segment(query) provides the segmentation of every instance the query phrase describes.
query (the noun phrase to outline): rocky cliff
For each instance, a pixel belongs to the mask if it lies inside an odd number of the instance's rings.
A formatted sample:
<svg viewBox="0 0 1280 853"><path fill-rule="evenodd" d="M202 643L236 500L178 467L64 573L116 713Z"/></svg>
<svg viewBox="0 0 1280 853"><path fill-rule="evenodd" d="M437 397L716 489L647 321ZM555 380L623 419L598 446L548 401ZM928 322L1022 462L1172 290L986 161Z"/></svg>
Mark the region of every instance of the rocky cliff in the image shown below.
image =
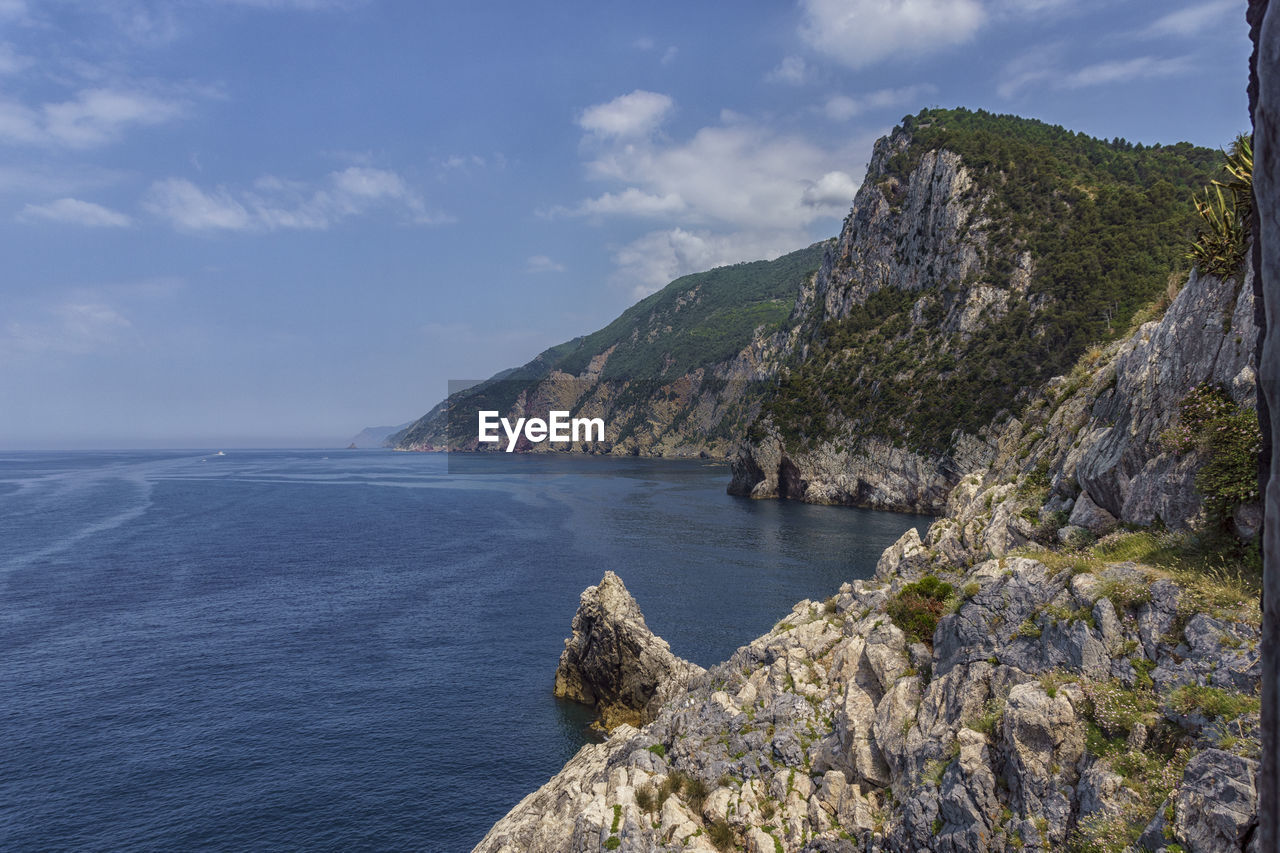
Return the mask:
<svg viewBox="0 0 1280 853"><path fill-rule="evenodd" d="M847 585L825 603L803 601L777 627L701 677L643 730L621 725L606 743L586 746L564 770L494 827L477 849L499 851L683 850L816 851L893 850L1045 850L1071 842L1079 849L1117 850L1136 836L1146 836L1151 850L1176 842L1191 850L1246 850L1253 827L1258 674L1255 615L1235 606L1189 616L1191 591L1125 563L1083 571L1026 557L982 561L960 577L963 599L925 641L907 634L885 611L908 589L900 577Z"/></svg>
<svg viewBox="0 0 1280 853"><path fill-rule="evenodd" d="M599 585L587 588L581 595L580 604L572 622L572 635L566 641L555 678L554 695L596 707L602 729L610 730L622 723L641 724L652 720L663 703L673 695L684 690L692 677L703 672L702 668L672 654L668 644L649 630L638 605L615 573L607 571Z"/></svg>
<svg viewBox="0 0 1280 853"><path fill-rule="evenodd" d="M1012 413L1019 413L1045 380L1066 368L1096 340L1118 342L1134 317L1165 290L1185 251L1189 210L1176 200L1175 182L1188 188L1210 176L1214 158L1189 146L1143 148L1119 141L1108 143L1015 117L937 110L916 115L876 144L868 172L837 242L797 304L796 338L778 386L733 462L731 493L937 513L943 510L952 487L967 474L984 470L998 454L997 428Z"/></svg>
<svg viewBox="0 0 1280 853"><path fill-rule="evenodd" d="M783 851L1258 850L1259 609L1250 584L1186 558L1187 538L1175 531L1116 529L1121 524L1176 528L1198 518L1202 532L1218 524L1248 535L1256 496L1205 475L1220 468L1224 423L1247 432L1252 391L1252 291L1240 280L1191 276L1160 318L1139 325L1131 336L1086 353L1073 368L1032 395L1021 418L1005 417L985 432L988 464L963 476L946 497L946 512L922 539L913 529L883 554L874 579L846 584L825 602L802 601L769 632L672 693L643 728L620 725L605 743L587 746L556 776L492 828L477 851L712 850Z"/></svg>
<svg viewBox="0 0 1280 853"><path fill-rule="evenodd" d="M733 458L733 493L938 513L955 483L993 460L995 422L1021 410L1046 379L1067 369L1093 342L1121 340L1133 317L1165 290L1171 272L1184 267L1193 209L1189 199L1219 169L1220 153L1184 144L1148 146L1096 139L1033 120L978 111L923 110L876 143L868 170L839 236L771 261L734 265L678 279L597 332L548 349L526 364L456 393L392 439L398 448L413 450L478 450L475 412L488 408L510 418L545 417L551 407L606 422L605 442L522 443L518 450Z"/></svg>
<svg viewBox="0 0 1280 853"><path fill-rule="evenodd" d="M1257 536L1261 512L1253 471L1260 437L1253 409L1256 401L1254 300L1249 266L1238 278L1224 280L1192 273L1160 320L1145 322L1126 340L1088 351L1068 375L1052 379L1031 401L1020 418L1010 418L990 430L991 464L962 478L948 496L947 513L929 529L928 545L954 561L1037 542L1075 544L1110 533L1120 526L1180 530L1220 523L1247 541ZM1214 505L1223 518L1206 518L1206 484L1201 474L1224 446L1216 437L1239 434L1248 453L1236 473L1239 489ZM1201 399L1222 413L1207 421L1198 420Z"/></svg>

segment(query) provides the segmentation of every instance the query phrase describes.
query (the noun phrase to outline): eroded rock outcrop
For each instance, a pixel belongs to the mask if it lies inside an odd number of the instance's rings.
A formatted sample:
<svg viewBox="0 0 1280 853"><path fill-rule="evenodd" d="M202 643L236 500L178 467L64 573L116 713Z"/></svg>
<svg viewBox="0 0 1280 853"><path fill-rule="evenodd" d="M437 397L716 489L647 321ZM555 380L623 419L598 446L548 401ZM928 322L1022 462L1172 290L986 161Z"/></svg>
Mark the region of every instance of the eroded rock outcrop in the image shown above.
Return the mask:
<svg viewBox="0 0 1280 853"><path fill-rule="evenodd" d="M948 496L946 514L931 527L922 547L956 561L1004 554L1036 542L1077 547L1112 532L1119 524L1184 530L1203 523L1203 498L1195 479L1207 460L1202 446L1172 447L1166 436L1180 421L1180 404L1199 388L1217 388L1229 405L1251 410L1257 397L1253 363L1256 341L1251 267L1247 265L1239 277L1224 279L1192 273L1160 319L1141 325L1131 337L1087 354L1069 376L1052 379L1019 415L993 430L994 456L988 468L965 475ZM1259 507L1255 502L1236 508L1234 527L1242 539L1256 536Z"/></svg>
<svg viewBox="0 0 1280 853"><path fill-rule="evenodd" d="M1028 558L991 559L952 575L958 598L930 637L912 638L885 612L906 582L889 570L887 580L849 583L827 602L802 601L771 632L738 650L728 661L696 676L641 730L622 725L604 744L588 746L559 774L496 825L477 850L713 850L715 838L749 850L1021 851L1059 848L1120 838L1135 824L1189 850L1237 851L1256 823L1251 799L1257 714L1257 626L1250 605L1219 610L1212 625L1177 624L1192 594L1131 565L1080 573ZM1156 697L1201 695L1237 701L1245 711L1229 720L1212 707L1195 710Z"/></svg>
<svg viewBox="0 0 1280 853"><path fill-rule="evenodd" d="M672 654L668 643L650 631L635 600L615 573L607 570L599 585L586 588L581 596L579 608L572 621L572 636L567 639L556 673L554 691L556 696L594 706L598 710L600 725L607 730L623 723L642 724L652 719L664 700L686 687L691 677L702 672L701 668Z"/></svg>
<svg viewBox="0 0 1280 853"><path fill-rule="evenodd" d="M1192 389L1205 384L1225 388L1235 403L1252 406L1256 397L1256 377L1253 369L1256 334L1251 267L1245 276L1225 281L1193 273L1161 321L1146 324L1114 360L1115 389L1098 397L1082 435L1074 470L1076 481L1095 504L1122 521L1146 525L1158 518L1177 527L1196 517L1201 504L1193 482L1200 461L1169 452L1161 445L1161 433L1169 427L1182 401ZM1070 464L1062 469L1064 478L1073 475Z"/></svg>
<svg viewBox="0 0 1280 853"><path fill-rule="evenodd" d="M872 437L862 439L855 448L850 443L838 440L820 442L816 447L802 451L787 448L786 443L768 423L760 426L769 436L755 442L733 458L728 493L756 498L780 498L822 504L844 504L900 511L931 513L942 507L955 480L952 465ZM990 460L989 450L977 454L977 460L984 463Z"/></svg>
<svg viewBox="0 0 1280 853"><path fill-rule="evenodd" d="M1219 383L1247 403L1249 348L1248 288L1229 280L1193 276L1160 320L1144 325L1130 338L1087 357L1072 375L1052 380L1022 415L992 432L992 465L962 477L946 498L946 512L922 538L913 528L883 554L873 580L846 584L826 602L802 601L767 634L647 707L653 719L641 728L619 727L605 744L587 747L570 765L495 826L478 850L660 851L729 849L803 851L1012 851L1065 849L1242 851L1256 849L1260 682L1259 615L1257 599L1195 576L1076 550L1044 550L1060 530L1085 539L1147 535L1107 531L1153 514L1172 528L1195 504L1196 451L1176 457L1161 440L1186 392L1206 382ZM599 594L591 588L574 638L596 633ZM1077 480L1080 467L1104 454L1115 464ZM616 609L639 619L629 595ZM623 656L609 652L599 665L613 666Z"/></svg>

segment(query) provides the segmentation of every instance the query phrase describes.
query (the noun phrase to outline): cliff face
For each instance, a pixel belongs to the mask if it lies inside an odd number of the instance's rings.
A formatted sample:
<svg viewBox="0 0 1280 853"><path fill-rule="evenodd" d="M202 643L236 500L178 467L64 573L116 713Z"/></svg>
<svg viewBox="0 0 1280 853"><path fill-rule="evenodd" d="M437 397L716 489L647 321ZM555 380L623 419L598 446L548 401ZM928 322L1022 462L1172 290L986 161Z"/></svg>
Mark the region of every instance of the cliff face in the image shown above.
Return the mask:
<svg viewBox="0 0 1280 853"><path fill-rule="evenodd" d="M787 442L772 423L757 424L758 438L734 455L728 493L756 498L778 498L825 504L845 504L891 510L936 513L944 506L949 491L962 474L980 468L992 458L993 450L979 440L965 442L972 452L959 460L929 456L895 445L887 439L873 436L861 437L854 441L830 440L808 450L788 450Z"/></svg>
<svg viewBox="0 0 1280 853"><path fill-rule="evenodd" d="M1142 304L1165 289L1169 266L1178 262L1185 236L1160 218L1183 222L1168 179L1135 179L1130 165L1196 173L1201 156L1198 149L1123 149L1011 117L992 117L960 112L923 113L876 144L867 175L840 236L797 306L796 334L780 385L734 458L731 494L941 513L951 488L969 473L985 470L997 455L999 429L1010 413L1018 413L1055 368L1064 369L1095 339L1114 340ZM1055 171L1026 164L1040 157L1057 157L1056 170L1082 169L1070 184ZM1130 221L1112 222L1111 208L1137 210ZM1095 170L1077 165L1085 157L1104 163ZM1002 148L1002 132L1018 140Z"/></svg>
<svg viewBox="0 0 1280 853"><path fill-rule="evenodd" d="M946 348L951 334L970 335L1007 310L1012 298L1026 294L1028 258L1018 258L1017 272L1005 288L964 284L978 279L986 246L983 196L957 154L944 150L925 153L904 185L889 173L889 158L907 149L911 134L901 130L877 142L865 181L834 249L828 253L817 277L801 329L811 337L798 346L801 361L808 355L824 323L844 320L879 290L943 292L941 317L924 318L925 308L939 305L923 295L912 307L911 324L922 333L919 348ZM756 426L756 440L744 446L734 458L730 490L732 494L925 512L938 512L959 476L983 466L991 460L992 448L970 436L957 437L956 447L949 453L927 454L903 447L888 437L858 435L855 423L842 424L839 432L808 447L794 447L767 416ZM860 381L854 367L849 380Z"/></svg>
<svg viewBox="0 0 1280 853"><path fill-rule="evenodd" d="M1280 234L1280 4L1259 0L1250 0L1248 14L1254 50L1251 60L1250 107L1254 125L1255 149L1254 197L1255 205L1256 260L1260 274L1255 282L1260 301L1265 303L1264 339L1259 366L1263 429L1269 438L1264 449L1266 504L1264 558L1271 566L1280 561L1280 450ZM1280 572L1268 571L1264 581L1265 622L1262 644L1265 689L1263 706L1264 758L1260 783L1263 849L1280 847L1280 677Z"/></svg>
<svg viewBox="0 0 1280 853"><path fill-rule="evenodd" d="M1124 564L1080 575L1024 557L982 562L960 577L968 597L931 635L932 647L910 636L882 611L903 591L902 578L847 585L825 603L802 601L777 627L698 679L645 728L619 727L605 744L585 746L563 771L494 826L477 851L715 850L720 842L753 851L1004 851L1047 850L1097 840L1097 849L1120 849L1119 840L1146 833L1154 850L1176 840L1188 850L1244 850L1255 826L1257 627L1231 611L1185 617L1188 592ZM1247 706L1244 716L1228 720L1194 704L1209 696ZM1178 698L1166 706L1152 698L1165 691ZM1122 594L1141 586L1149 597Z"/></svg>
<svg viewBox="0 0 1280 853"><path fill-rule="evenodd" d="M1006 551L1039 541L1070 544L1112 532L1120 524L1178 530L1205 525L1204 496L1196 480L1208 461L1204 442L1173 442L1184 422L1183 405L1198 389L1215 388L1226 405L1247 413L1256 403L1254 300L1250 267L1237 280L1191 275L1161 318L1141 325L1129 339L1087 353L1069 375L1052 379L1024 410L1022 419L1012 418L991 430L992 459L987 468L967 474L949 494L946 515L930 527L926 545L954 561ZM1256 495L1230 507L1233 532L1250 541L1257 535L1262 511Z"/></svg>
<svg viewBox="0 0 1280 853"><path fill-rule="evenodd" d="M835 247L827 254L811 292L801 297L799 361L807 357L824 323L846 319L873 294L884 289L907 292L956 290L945 298L942 318L923 319L927 298L912 306L912 324L929 328L923 347L944 347L950 334L973 334L987 318L1006 309L1011 298L1007 288L961 286L977 276L986 244L982 211L984 199L957 155L945 150L925 153L905 184L889 173L888 160L907 148L911 135L902 129L877 142L867 175ZM768 416L756 425L755 438L734 456L730 493L755 497L774 497L830 504L845 504L936 513L958 476L986 464L992 453L982 442L962 438L963 451L945 455L925 455L880 436L856 436L853 424L807 448L791 446ZM1025 292L1028 277L1021 272L1010 280L1014 292Z"/></svg>
<svg viewBox="0 0 1280 853"><path fill-rule="evenodd" d="M1177 449L1170 438L1196 413L1183 403L1211 383L1218 412L1235 417L1252 400L1252 292L1247 282L1192 276L1160 320L1142 324L1132 336L1086 355L1070 374L1050 380L1032 399L1023 418L994 424L986 439L991 463L964 476L947 497L947 512L922 539L913 529L883 554L874 579L845 585L826 602L802 601L769 632L673 693L643 729L620 725L606 743L584 747L564 770L499 821L476 849L482 851L709 850L788 851L973 851L1172 849L1211 851L1257 850L1259 615L1256 598L1241 587L1151 557L1167 540L1142 532L1113 532L1118 522L1184 524L1202 507L1196 475L1212 465L1216 439ZM1046 550L1036 542L1071 542L1072 550Z"/></svg>

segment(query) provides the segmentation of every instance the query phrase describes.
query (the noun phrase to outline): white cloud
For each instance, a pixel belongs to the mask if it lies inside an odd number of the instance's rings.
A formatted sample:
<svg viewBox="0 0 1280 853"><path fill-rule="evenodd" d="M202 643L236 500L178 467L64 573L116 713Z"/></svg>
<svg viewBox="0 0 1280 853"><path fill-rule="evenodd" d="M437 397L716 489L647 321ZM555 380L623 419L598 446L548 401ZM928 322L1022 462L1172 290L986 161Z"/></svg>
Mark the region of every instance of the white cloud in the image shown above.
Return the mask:
<svg viewBox="0 0 1280 853"><path fill-rule="evenodd" d="M1053 59L1058 50L1051 46L1044 49L1031 51L1013 60L1005 66L996 90L1003 98L1013 98L1028 89L1042 86L1060 90L1067 90L1134 82L1180 75L1190 72L1193 66L1186 57L1163 58L1147 56L1097 62L1069 72Z"/></svg>
<svg viewBox="0 0 1280 853"><path fill-rule="evenodd" d="M16 102L0 100L0 141L34 144L45 140L45 135L41 127L38 113Z"/></svg>
<svg viewBox="0 0 1280 853"><path fill-rule="evenodd" d="M858 99L843 95L835 95L828 99L822 110L828 118L837 121L846 121L863 112L864 108Z"/></svg>
<svg viewBox="0 0 1280 853"><path fill-rule="evenodd" d="M1066 88L1079 88L1144 79L1152 79L1183 74L1190 70L1190 63L1183 57L1164 59L1148 56L1144 56L1126 60L1110 61L1093 64L1066 75L1061 85Z"/></svg>
<svg viewBox="0 0 1280 853"><path fill-rule="evenodd" d="M994 0L988 4L992 12L1003 17L1033 15L1038 15L1076 8L1080 6L1079 0Z"/></svg>
<svg viewBox="0 0 1280 853"><path fill-rule="evenodd" d="M549 257L545 255L535 255L529 257L526 262L526 272L533 273L564 272L566 266L553 260Z"/></svg>
<svg viewBox="0 0 1280 853"><path fill-rule="evenodd" d="M438 162L441 168L448 171L467 171L473 169L485 168L487 162L485 158L475 154L469 155L452 155Z"/></svg>
<svg viewBox="0 0 1280 853"><path fill-rule="evenodd" d="M394 172L367 167L353 166L331 176L336 195L346 203L387 198L398 199L412 199L416 202L402 178Z"/></svg>
<svg viewBox="0 0 1280 853"><path fill-rule="evenodd" d="M45 105L42 110L46 132L57 141L72 147L87 147L113 141L131 124L154 125L170 121L183 113L183 105L176 101L140 92L132 92L107 89L91 89L80 92L72 101Z"/></svg>
<svg viewBox="0 0 1280 853"><path fill-rule="evenodd" d="M110 17L114 26L130 39L141 44L160 45L174 41L182 32L174 7L163 5L157 5L127 0L118 0L112 3L98 4L98 10Z"/></svg>
<svg viewBox="0 0 1280 853"><path fill-rule="evenodd" d="M825 174L816 182L807 188L802 195L801 202L812 207L825 208L842 205L846 209L850 207L859 187L851 176L841 171L833 171Z"/></svg>
<svg viewBox="0 0 1280 853"><path fill-rule="evenodd" d="M656 291L674 279L687 274L746 260L772 259L805 245L808 239L801 231L751 232L719 234L704 230L678 228L649 232L616 251L614 257L617 268L612 277L614 284L628 288L633 298L640 298Z"/></svg>
<svg viewBox="0 0 1280 853"><path fill-rule="evenodd" d="M551 216L560 215L583 215L587 216L626 215L645 217L666 216L677 213L687 208L686 204L678 193L670 193L660 196L649 193L635 187L629 187L618 193L607 192L595 198L585 200L573 208L554 208L549 212Z"/></svg>
<svg viewBox="0 0 1280 853"><path fill-rule="evenodd" d="M189 181L182 179L167 179L153 184L144 199L144 207L153 214L169 220L177 227L188 230L243 230L252 226L253 219L243 205L233 199L225 189L220 188L210 193L205 193Z"/></svg>
<svg viewBox="0 0 1280 853"><path fill-rule="evenodd" d="M587 165L588 175L596 179L623 184L625 189L582 202L577 212L602 214L615 213L674 216L681 225L724 225L748 229L800 228L825 215L843 215L844 211L806 205L802 198L814 179L849 163L848 153L828 151L800 137L779 135L771 129L736 117L732 125L701 128L689 141L667 144L639 143L614 145L599 152Z"/></svg>
<svg viewBox="0 0 1280 853"><path fill-rule="evenodd" d="M52 145L81 149L103 145L119 139L128 127L161 124L177 118L185 112L186 104L183 100L143 92L109 88L94 88L80 91L70 100L46 104L33 108L12 100L0 101L0 141L19 144Z"/></svg>
<svg viewBox="0 0 1280 853"><path fill-rule="evenodd" d="M672 140L660 135L604 137L592 129L583 141L586 176L609 186L609 190L571 206L554 208L542 214L597 217L641 217L656 221L659 227L626 243L613 254L616 271L611 280L639 296L659 288L678 275L728 263L774 257L812 242L809 227L826 218L837 220L848 212L858 181L847 170L851 164L864 162L874 136L855 138L831 150L802 137L779 132L774 125L725 110L718 125L700 128L688 139Z"/></svg>
<svg viewBox="0 0 1280 853"><path fill-rule="evenodd" d="M967 42L986 21L986 12L978 0L802 0L803 16L799 31L802 38L817 51L851 68L860 68L888 58L908 57Z"/></svg>
<svg viewBox="0 0 1280 853"><path fill-rule="evenodd" d="M641 90L636 90L629 94L620 96L606 103L595 105L584 110L578 120L579 126L588 131L601 137L624 138L644 137L659 127L673 107L673 100L667 95Z"/></svg>
<svg viewBox="0 0 1280 853"><path fill-rule="evenodd" d="M1060 42L1048 44L1041 44L1015 57L1004 65L997 82L996 89L1000 96L1006 98L1014 97L1025 89L1040 83L1053 82L1061 73L1061 61L1064 45Z"/></svg>
<svg viewBox="0 0 1280 853"><path fill-rule="evenodd" d="M655 50L657 46L656 42L650 37L644 36L638 38L633 42L633 46L638 50L647 52ZM673 45L665 48L659 60L662 65L667 65L674 61L678 55L679 51L677 47Z"/></svg>
<svg viewBox="0 0 1280 853"><path fill-rule="evenodd" d="M270 231L283 229L306 230L324 230L345 219L370 213L379 208L398 209L413 224L435 225L453 221L450 217L429 211L421 197L395 172L363 166L352 166L330 174L320 186L268 176L258 179L251 190L234 192L224 187L206 192L188 180L175 178L155 182L144 198L144 207L153 214L184 230Z"/></svg>
<svg viewBox="0 0 1280 853"><path fill-rule="evenodd" d="M792 85L800 85L806 82L811 76L811 70L803 58L795 56L786 56L779 65L765 76L767 81L784 83Z"/></svg>
<svg viewBox="0 0 1280 853"><path fill-rule="evenodd" d="M921 84L906 87L882 89L854 97L843 95L834 95L824 104L823 111L826 116L835 121L846 121L867 111L892 107L913 105L922 98L936 91L936 87L930 84Z"/></svg>
<svg viewBox="0 0 1280 853"><path fill-rule="evenodd" d="M1201 35L1215 23L1232 22L1238 26L1244 23L1243 9L1237 0L1212 0L1208 2L1189 6L1162 16L1156 20L1143 31L1142 35L1153 37L1173 36L1178 37L1193 37Z"/></svg>
<svg viewBox="0 0 1280 853"><path fill-rule="evenodd" d="M19 220L28 221L41 220L92 227L129 227L132 223L131 218L124 214L94 203L67 197L42 205L26 204L19 215Z"/></svg>

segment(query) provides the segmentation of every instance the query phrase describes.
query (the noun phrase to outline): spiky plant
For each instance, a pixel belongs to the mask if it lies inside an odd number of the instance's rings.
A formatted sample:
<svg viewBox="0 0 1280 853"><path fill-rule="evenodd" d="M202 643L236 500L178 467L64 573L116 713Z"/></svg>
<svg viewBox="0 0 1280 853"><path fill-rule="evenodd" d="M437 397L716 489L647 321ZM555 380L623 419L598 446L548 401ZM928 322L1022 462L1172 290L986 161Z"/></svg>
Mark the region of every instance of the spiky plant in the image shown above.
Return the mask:
<svg viewBox="0 0 1280 853"><path fill-rule="evenodd" d="M1202 272L1224 278L1234 274L1243 263L1247 251L1252 204L1252 181L1253 157L1251 137L1242 133L1232 144L1226 155L1224 166L1226 180L1214 180L1204 191L1203 197L1195 197L1193 201L1202 222L1189 256Z"/></svg>
<svg viewBox="0 0 1280 853"><path fill-rule="evenodd" d="M1230 178L1226 181L1213 181L1214 185L1227 189L1231 193L1236 212L1247 225L1252 211L1252 188L1253 156L1251 135L1241 133L1233 143L1227 155L1224 167Z"/></svg>

